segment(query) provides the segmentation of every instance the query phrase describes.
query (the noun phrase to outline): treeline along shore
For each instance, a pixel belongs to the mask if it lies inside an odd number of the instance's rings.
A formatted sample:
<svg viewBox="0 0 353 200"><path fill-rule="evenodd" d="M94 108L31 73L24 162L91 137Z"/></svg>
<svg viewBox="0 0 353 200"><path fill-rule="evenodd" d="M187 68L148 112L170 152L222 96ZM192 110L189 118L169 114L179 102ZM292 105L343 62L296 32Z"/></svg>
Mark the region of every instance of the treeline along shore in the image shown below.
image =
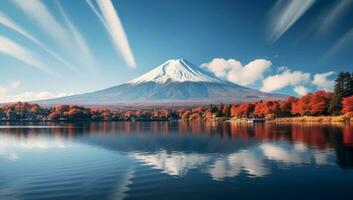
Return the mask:
<svg viewBox="0 0 353 200"><path fill-rule="evenodd" d="M353 122L353 74L347 73L340 73L335 82L334 90L331 92L320 90L306 95L299 98L293 97L289 97L283 100L272 100L253 102L246 102L238 104L224 104L179 108L160 108L156 107L144 108L117 108L113 109L101 108L91 108L75 105L58 105L54 107L44 107L34 104L20 102L4 105L0 107L0 121L152 121L175 120L229 120L246 121L250 119L259 119L268 121L283 122Z"/></svg>

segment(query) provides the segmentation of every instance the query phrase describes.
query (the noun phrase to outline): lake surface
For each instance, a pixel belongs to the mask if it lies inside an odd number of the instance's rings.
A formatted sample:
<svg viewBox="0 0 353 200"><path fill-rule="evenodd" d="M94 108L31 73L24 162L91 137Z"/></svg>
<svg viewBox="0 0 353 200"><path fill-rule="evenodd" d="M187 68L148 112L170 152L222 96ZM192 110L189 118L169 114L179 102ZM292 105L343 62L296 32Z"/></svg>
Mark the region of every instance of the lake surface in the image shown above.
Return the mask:
<svg viewBox="0 0 353 200"><path fill-rule="evenodd" d="M254 124L183 122L104 122L100 123L75 124L65 123L38 123L16 124L4 123L0 124L0 199L10 200L25 199L53 199L58 200L95 199L99 200L110 199L314 199L351 199L353 188L353 126L341 124L330 125L290 124Z"/></svg>

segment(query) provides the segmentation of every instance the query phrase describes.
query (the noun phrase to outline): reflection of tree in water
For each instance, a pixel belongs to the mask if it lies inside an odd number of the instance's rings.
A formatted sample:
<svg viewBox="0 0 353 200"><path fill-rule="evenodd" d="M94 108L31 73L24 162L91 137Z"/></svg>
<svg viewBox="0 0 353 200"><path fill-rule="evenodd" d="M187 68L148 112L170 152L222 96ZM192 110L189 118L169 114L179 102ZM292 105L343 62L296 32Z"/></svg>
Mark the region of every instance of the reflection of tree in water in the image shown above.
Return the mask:
<svg viewBox="0 0 353 200"><path fill-rule="evenodd" d="M179 122L174 121L172 122L108 122L86 123L65 123L49 122L45 123L41 122L16 123L8 122L0 124L2 126L0 130L0 134L11 134L23 138L33 136L40 134L66 138L77 137L81 137L87 134L92 135L98 135L107 134L111 135L118 134L122 134L169 135L191 135L216 136L225 140L260 141L274 141L283 140L293 144L298 143L304 144L310 148L325 149L334 148L337 158L337 163L343 168L353 168L353 126L346 124L327 125L321 124L283 124L261 123L254 124L240 123L218 123L213 121L207 122L198 121L190 122L183 121Z"/></svg>
<svg viewBox="0 0 353 200"><path fill-rule="evenodd" d="M341 131L337 131L335 134L336 138L335 136L332 141L336 154L336 158L338 165L344 169L352 169L353 167L353 127L351 126L345 126Z"/></svg>

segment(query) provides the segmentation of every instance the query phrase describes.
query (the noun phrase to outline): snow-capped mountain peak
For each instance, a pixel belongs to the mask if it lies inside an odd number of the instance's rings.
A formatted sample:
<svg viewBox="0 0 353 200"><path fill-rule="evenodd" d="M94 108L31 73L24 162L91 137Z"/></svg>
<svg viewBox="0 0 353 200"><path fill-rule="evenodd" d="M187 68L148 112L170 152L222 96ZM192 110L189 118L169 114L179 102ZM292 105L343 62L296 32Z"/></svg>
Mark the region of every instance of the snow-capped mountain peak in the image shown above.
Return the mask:
<svg viewBox="0 0 353 200"><path fill-rule="evenodd" d="M149 82L153 82L161 84L168 82L209 82L218 83L225 82L220 79L216 77L204 70L194 65L188 61L184 59L172 59L167 61L161 65L146 73L128 82L130 84L137 84Z"/></svg>
<svg viewBox="0 0 353 200"><path fill-rule="evenodd" d="M224 102L233 102L252 101L266 99L282 99L288 97L284 95L266 93L253 89L241 86L218 78L201 68L197 67L184 59L173 59L166 62L143 75L126 83L121 84L116 86L101 90L83 94L42 101L41 103L48 105L50 104L105 105L160 105L165 103L166 105L189 104L204 104Z"/></svg>

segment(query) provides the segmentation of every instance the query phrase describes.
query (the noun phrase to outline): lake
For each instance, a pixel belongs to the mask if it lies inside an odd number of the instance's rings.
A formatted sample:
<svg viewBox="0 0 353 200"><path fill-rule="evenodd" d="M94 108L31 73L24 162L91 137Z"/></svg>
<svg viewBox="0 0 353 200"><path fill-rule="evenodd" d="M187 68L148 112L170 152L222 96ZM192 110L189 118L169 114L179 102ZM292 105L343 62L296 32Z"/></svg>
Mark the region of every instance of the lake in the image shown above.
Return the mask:
<svg viewBox="0 0 353 200"><path fill-rule="evenodd" d="M273 124L269 123L249 124L202 122L102 122L92 123L0 123L0 199L11 200L65 199L69 200L86 199L232 199L351 199L353 186L353 126L345 124Z"/></svg>

